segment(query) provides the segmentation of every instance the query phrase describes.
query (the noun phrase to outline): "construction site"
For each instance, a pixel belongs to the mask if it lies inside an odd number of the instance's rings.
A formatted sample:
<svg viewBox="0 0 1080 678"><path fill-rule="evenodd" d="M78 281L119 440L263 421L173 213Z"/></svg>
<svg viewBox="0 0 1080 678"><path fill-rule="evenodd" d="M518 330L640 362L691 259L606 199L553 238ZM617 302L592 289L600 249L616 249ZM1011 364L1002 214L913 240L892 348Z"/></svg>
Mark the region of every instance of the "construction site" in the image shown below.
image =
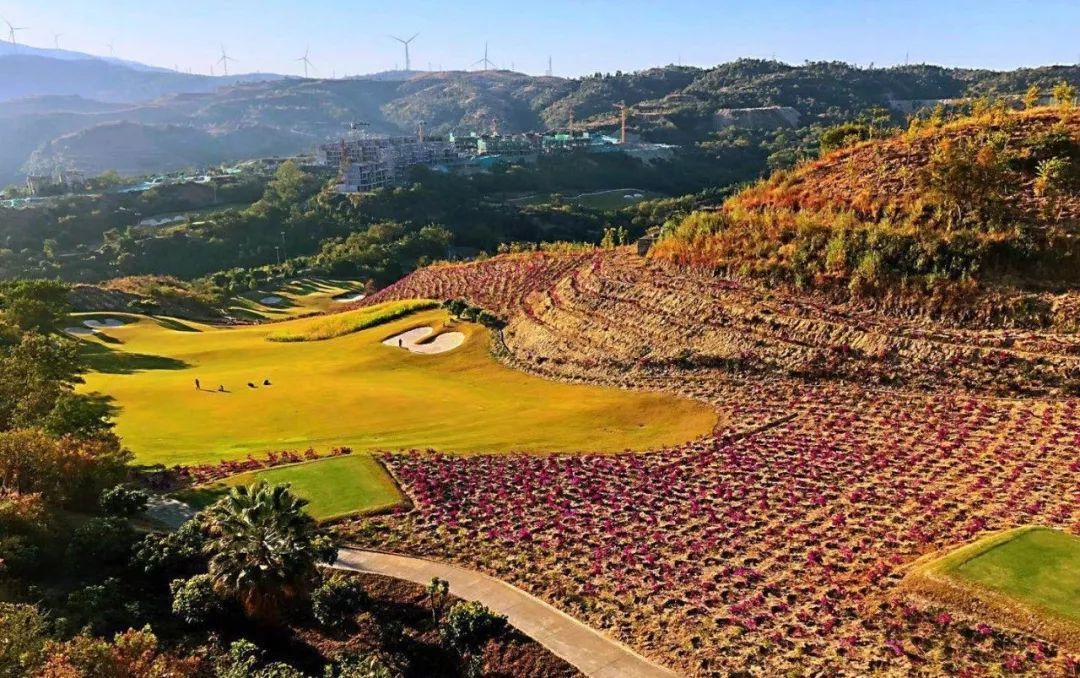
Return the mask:
<svg viewBox="0 0 1080 678"><path fill-rule="evenodd" d="M629 140L627 133L627 107L619 103L619 128L616 137L594 130L575 128L572 117L567 128L511 134L500 134L495 123L487 133L472 132L462 135L426 136L424 122L418 123L416 136L369 134L364 123L352 124L350 133L335 142L319 145L316 155L318 164L329 167L338 167L340 180L337 189L341 193L363 193L404 184L412 168L422 166L442 171L485 171L498 164L527 164L536 162L541 154L622 152L648 162L670 158L674 154L675 146Z"/></svg>

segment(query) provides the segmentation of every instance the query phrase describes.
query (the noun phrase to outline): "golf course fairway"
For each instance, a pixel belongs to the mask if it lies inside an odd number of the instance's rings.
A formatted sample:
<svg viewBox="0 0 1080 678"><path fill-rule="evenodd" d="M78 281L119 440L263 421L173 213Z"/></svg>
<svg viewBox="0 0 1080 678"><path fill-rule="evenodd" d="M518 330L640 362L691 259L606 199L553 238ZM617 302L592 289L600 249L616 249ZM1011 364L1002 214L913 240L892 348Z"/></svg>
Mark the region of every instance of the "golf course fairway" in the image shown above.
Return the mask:
<svg viewBox="0 0 1080 678"><path fill-rule="evenodd" d="M488 329L471 323L453 323L452 329L465 335L462 346L441 354L419 354L381 343L387 338L417 327L442 328L451 321L446 311L434 307L362 330L361 315L392 315L400 301L380 307L269 324L223 327L129 314L108 314L126 324L81 337L92 368L79 390L106 394L117 408L115 429L140 464L197 464L262 455L270 451L347 446L358 452L417 448L466 453L523 451L538 452L609 452L645 449L683 442L712 431L717 413L703 404L667 395L553 382L507 368L490 356Z"/></svg>

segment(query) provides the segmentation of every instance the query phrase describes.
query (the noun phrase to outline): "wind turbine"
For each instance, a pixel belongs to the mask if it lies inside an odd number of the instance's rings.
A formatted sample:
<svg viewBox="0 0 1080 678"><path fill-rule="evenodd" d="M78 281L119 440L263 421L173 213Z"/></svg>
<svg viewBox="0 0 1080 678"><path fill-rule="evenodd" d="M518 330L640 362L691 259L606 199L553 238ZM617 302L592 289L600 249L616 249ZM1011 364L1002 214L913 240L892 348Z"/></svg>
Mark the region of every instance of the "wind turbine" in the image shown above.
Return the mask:
<svg viewBox="0 0 1080 678"><path fill-rule="evenodd" d="M60 49L59 38L63 36L63 34L58 33L54 33L54 45L55 49L59 50Z"/></svg>
<svg viewBox="0 0 1080 678"><path fill-rule="evenodd" d="M109 56L112 57L114 56L114 46L112 42L105 43L108 48L109 52Z"/></svg>
<svg viewBox="0 0 1080 678"><path fill-rule="evenodd" d="M221 47L221 55L220 59L216 63L222 64L224 76L228 76L228 63L236 60L228 56L224 44Z"/></svg>
<svg viewBox="0 0 1080 678"><path fill-rule="evenodd" d="M474 66L478 64L482 64L485 70L491 70L491 67L495 65L490 61L488 57L488 44L489 43L485 42L484 55L482 59L478 60L470 65Z"/></svg>
<svg viewBox="0 0 1080 678"><path fill-rule="evenodd" d="M306 80L308 77L308 70L310 66L313 70L315 67L311 63L308 57L309 53L309 46L305 51L304 55L296 60L303 63L304 69L304 76Z"/></svg>
<svg viewBox="0 0 1080 678"><path fill-rule="evenodd" d="M405 71L411 71L411 64L409 48L411 42L417 38L419 34L418 32L406 40L392 35L388 36L404 45L405 59Z"/></svg>
<svg viewBox="0 0 1080 678"><path fill-rule="evenodd" d="M4 19L4 23L8 26L9 36L9 40L12 45L15 46L18 44L16 38L16 34L18 31L27 30L27 27L19 27L15 26L8 20Z"/></svg>

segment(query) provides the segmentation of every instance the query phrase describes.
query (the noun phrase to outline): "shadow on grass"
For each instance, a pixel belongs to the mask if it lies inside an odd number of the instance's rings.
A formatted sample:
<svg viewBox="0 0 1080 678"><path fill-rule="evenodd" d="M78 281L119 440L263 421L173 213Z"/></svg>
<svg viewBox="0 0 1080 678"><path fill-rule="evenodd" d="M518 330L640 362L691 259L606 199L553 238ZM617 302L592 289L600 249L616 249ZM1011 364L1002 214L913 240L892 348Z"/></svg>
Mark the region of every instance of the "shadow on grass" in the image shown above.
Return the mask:
<svg viewBox="0 0 1080 678"><path fill-rule="evenodd" d="M154 370L179 370L191 366L184 361L169 357L135 353L114 350L105 345L92 342L83 342L82 355L89 369L97 372L109 374L133 374L138 372Z"/></svg>
<svg viewBox="0 0 1080 678"><path fill-rule="evenodd" d="M173 318L154 316L153 319L158 325L166 329L184 332L201 332L202 330L182 322Z"/></svg>
<svg viewBox="0 0 1080 678"><path fill-rule="evenodd" d="M229 492L230 487L221 482L208 485L190 488L179 491L173 494L173 497L189 505L198 512L210 505Z"/></svg>
<svg viewBox="0 0 1080 678"><path fill-rule="evenodd" d="M337 288L320 279L305 279L303 280L295 280L288 283L282 288L292 294L305 295L321 292L328 292Z"/></svg>

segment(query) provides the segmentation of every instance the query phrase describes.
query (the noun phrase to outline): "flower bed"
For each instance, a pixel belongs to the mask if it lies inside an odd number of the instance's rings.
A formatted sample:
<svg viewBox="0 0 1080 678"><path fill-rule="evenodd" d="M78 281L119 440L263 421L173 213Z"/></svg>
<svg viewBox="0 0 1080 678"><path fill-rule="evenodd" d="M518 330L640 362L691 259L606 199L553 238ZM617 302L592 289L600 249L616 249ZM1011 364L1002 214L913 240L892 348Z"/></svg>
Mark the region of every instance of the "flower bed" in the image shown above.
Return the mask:
<svg viewBox="0 0 1080 678"><path fill-rule="evenodd" d="M410 513L355 523L346 534L374 546L456 561L510 580L678 670L693 675L724 675L753 666L771 676L787 672L862 675L876 672L971 675L993 668L1034 675L1065 672L1071 660L1046 641L995 627L993 622L921 603L898 587L905 569L921 555L994 531L1034 521L1080 531L1080 485L1073 470L1080 434L1076 401L1034 403L854 390L825 383L784 402L782 388L754 393L777 411L797 412L796 420L741 438L723 436L649 454L461 457L419 452L382 458L416 504Z"/></svg>

